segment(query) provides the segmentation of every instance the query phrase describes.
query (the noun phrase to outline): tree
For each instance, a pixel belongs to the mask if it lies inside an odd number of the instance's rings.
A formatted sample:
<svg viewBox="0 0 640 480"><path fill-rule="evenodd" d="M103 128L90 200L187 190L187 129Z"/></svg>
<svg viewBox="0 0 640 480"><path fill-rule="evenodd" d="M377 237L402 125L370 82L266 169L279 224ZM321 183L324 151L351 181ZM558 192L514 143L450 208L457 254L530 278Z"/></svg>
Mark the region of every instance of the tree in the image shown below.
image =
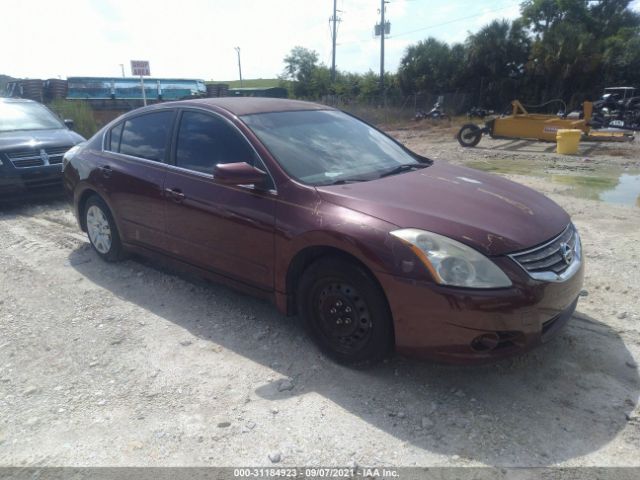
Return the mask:
<svg viewBox="0 0 640 480"><path fill-rule="evenodd" d="M313 91L311 83L314 75L314 71L318 68L318 53L314 51L300 46L296 46L291 51L284 59L285 66L284 75L285 78L292 80L292 85L294 96L305 98L311 98Z"/></svg>
<svg viewBox="0 0 640 480"><path fill-rule="evenodd" d="M400 86L405 94L422 92L437 93L445 92L454 88L454 82L460 75L463 64L461 56L463 48L455 44L453 48L446 43L431 37L407 48L406 52L401 60L398 74Z"/></svg>
<svg viewBox="0 0 640 480"><path fill-rule="evenodd" d="M496 20L481 28L476 34L469 35L465 43L467 52L468 66L476 76L480 74L493 79L510 78L518 76L522 73L522 69L528 58L530 47L530 41L520 22L510 22L506 20Z"/></svg>
<svg viewBox="0 0 640 480"><path fill-rule="evenodd" d="M519 79L523 76L530 50L530 40L521 22L517 21L511 22L507 20L496 20L481 28L476 34L470 34L465 42L466 52L466 79L467 90L478 91L478 105L500 109L511 100L515 92Z"/></svg>
<svg viewBox="0 0 640 480"><path fill-rule="evenodd" d="M589 0L525 0L521 6L521 12L523 21L532 27L533 31L537 33L546 34L552 26L561 21L583 23L587 17L588 6Z"/></svg>
<svg viewBox="0 0 640 480"><path fill-rule="evenodd" d="M629 8L632 0L524 0L521 5L521 17L513 21L495 20L469 36L464 43L451 45L430 37L408 47L403 55L397 74L386 74L384 97L380 91L378 77L372 70L364 74L337 72L336 80L332 82L327 67L318 63L317 52L296 46L285 59L284 78L290 79L293 96L305 98L317 98L330 94L352 99L367 100L423 93L434 95L451 92L461 92L481 106L500 109L512 99L518 98L526 102L538 104L559 97L575 108L582 100L598 98L605 86L625 84L640 87L640 15Z"/></svg>
<svg viewBox="0 0 640 480"><path fill-rule="evenodd" d="M559 97L569 101L573 98L584 99L597 97L605 86L621 79L638 80L636 54L632 49L640 35L640 16L629 9L630 0L527 0L522 7L522 19L537 35L532 46L528 73L544 85L540 90L540 96L544 99Z"/></svg>

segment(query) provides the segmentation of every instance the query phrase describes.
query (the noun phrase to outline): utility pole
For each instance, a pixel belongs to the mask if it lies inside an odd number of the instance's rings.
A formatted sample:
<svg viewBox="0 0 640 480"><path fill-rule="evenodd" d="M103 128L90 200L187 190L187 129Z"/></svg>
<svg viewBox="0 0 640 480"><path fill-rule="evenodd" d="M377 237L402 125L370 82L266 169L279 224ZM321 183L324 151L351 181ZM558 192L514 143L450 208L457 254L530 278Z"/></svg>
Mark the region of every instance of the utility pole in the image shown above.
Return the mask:
<svg viewBox="0 0 640 480"><path fill-rule="evenodd" d="M332 57L331 76L331 80L335 82L336 74L336 51L337 29L337 24L340 20L337 16L337 0L333 0L333 15L329 20L332 24Z"/></svg>
<svg viewBox="0 0 640 480"><path fill-rule="evenodd" d="M384 91L384 52L385 30L385 0L381 0L380 15L381 13L380 34L381 39L380 52L380 87L381 91Z"/></svg>
<svg viewBox="0 0 640 480"><path fill-rule="evenodd" d="M238 65L240 82L240 86L242 89L243 85L242 74L241 66L240 47L235 47L235 49L237 53L238 61Z"/></svg>
<svg viewBox="0 0 640 480"><path fill-rule="evenodd" d="M121 68L122 76L124 79L125 75L124 64L119 64Z"/></svg>
<svg viewBox="0 0 640 480"><path fill-rule="evenodd" d="M385 20L385 4L390 2L387 0L381 0L381 3L379 11L381 16L380 24L375 26L375 36L380 35L380 88L383 93L384 91L384 75L385 71L384 66L384 56L385 38L385 34L390 34L390 23Z"/></svg>

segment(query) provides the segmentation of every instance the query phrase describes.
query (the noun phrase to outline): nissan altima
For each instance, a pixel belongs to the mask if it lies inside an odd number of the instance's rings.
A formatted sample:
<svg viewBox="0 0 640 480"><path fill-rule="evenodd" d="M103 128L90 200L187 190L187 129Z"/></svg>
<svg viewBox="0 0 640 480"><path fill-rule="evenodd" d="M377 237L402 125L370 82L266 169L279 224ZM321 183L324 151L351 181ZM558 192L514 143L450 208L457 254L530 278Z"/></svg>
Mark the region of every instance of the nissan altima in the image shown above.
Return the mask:
<svg viewBox="0 0 640 480"><path fill-rule="evenodd" d="M319 347L337 361L351 365L375 362L395 351L452 362L480 362L522 352L553 338L572 316L582 286L584 269L579 234L565 211L544 195L503 178L418 155L377 129L345 113L323 105L291 100L256 98L221 98L164 103L132 111L109 123L84 145L74 148L64 157L64 183L82 230L86 231L96 254L107 261L119 261L127 252L162 257L193 267L210 278L272 301L283 314L298 315Z"/></svg>

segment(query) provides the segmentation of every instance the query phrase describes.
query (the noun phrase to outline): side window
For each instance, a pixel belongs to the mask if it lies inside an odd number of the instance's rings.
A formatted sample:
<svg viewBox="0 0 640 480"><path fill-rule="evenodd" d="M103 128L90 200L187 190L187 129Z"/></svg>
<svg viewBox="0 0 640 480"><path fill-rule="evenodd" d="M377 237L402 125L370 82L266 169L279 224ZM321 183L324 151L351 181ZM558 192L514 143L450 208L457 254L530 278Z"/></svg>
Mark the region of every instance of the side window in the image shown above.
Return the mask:
<svg viewBox="0 0 640 480"><path fill-rule="evenodd" d="M120 147L120 143L123 127L123 123L121 123L111 129L110 133L110 137L109 144L107 150L115 152L118 152Z"/></svg>
<svg viewBox="0 0 640 480"><path fill-rule="evenodd" d="M165 152L174 114L174 111L164 111L141 115L128 120L124 123L124 127L122 133L119 152L125 154L161 162L165 159Z"/></svg>
<svg viewBox="0 0 640 480"><path fill-rule="evenodd" d="M221 163L246 162L255 165L255 154L245 139L231 126L222 119L208 114L190 111L185 111L182 116L179 129L176 148L176 166L204 173L212 174L215 165Z"/></svg>

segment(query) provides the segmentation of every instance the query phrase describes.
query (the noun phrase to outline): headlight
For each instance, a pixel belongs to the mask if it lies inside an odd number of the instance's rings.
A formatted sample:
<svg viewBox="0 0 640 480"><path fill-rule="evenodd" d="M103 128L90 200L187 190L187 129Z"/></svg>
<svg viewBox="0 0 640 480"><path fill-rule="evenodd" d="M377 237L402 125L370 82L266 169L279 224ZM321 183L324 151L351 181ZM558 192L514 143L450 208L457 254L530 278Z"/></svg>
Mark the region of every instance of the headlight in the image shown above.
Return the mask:
<svg viewBox="0 0 640 480"><path fill-rule="evenodd" d="M508 287L513 284L502 270L486 257L470 247L444 236L422 230L410 228L392 231L391 234L409 245L414 252L422 261L439 284L471 288L499 288Z"/></svg>

